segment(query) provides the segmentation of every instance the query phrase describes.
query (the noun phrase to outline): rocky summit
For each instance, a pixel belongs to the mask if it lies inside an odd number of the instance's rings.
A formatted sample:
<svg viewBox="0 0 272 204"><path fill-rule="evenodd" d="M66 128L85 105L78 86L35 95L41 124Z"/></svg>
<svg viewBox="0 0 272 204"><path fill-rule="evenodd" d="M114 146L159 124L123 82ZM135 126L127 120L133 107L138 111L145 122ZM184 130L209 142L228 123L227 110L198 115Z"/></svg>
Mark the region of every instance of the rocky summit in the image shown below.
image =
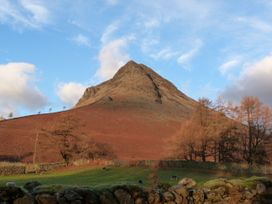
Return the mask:
<svg viewBox="0 0 272 204"><path fill-rule="evenodd" d="M109 104L117 106L117 105L125 107L137 107L146 108L151 110L158 109L161 111L165 111L165 114L172 114L173 117L177 112L181 112L185 115L191 112L196 102L177 89L171 82L165 79L148 67L142 64L138 64L134 61L130 61L118 70L112 79L109 80L96 86L87 88L84 94L75 107L80 107L93 104Z"/></svg>

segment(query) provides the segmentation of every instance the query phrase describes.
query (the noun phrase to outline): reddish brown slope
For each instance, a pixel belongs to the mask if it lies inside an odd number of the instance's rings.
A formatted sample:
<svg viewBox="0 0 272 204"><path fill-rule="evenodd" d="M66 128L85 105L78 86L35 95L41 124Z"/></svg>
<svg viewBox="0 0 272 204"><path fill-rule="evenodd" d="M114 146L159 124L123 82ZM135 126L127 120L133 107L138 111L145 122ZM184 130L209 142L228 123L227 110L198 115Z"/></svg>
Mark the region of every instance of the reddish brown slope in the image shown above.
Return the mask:
<svg viewBox="0 0 272 204"><path fill-rule="evenodd" d="M167 139L171 137L175 133L179 126L181 121L188 117L195 105L194 101L179 91L169 82L144 65L140 65L134 62L130 62L120 69L112 79L102 84L95 87L88 88L76 108L65 112L32 116L0 122L0 156L24 156L23 161L31 161L33 151L36 131L42 128L47 128L62 117L66 115L72 116L85 125L80 131L86 133L86 136L82 136L82 140L87 142L91 137L100 142L109 144L119 159L161 159L167 155L166 148ZM43 162L60 160L60 156L56 153L54 145L51 144L48 149L44 149L44 145L38 145L38 159ZM38 139L44 143L47 139L42 137Z"/></svg>
<svg viewBox="0 0 272 204"><path fill-rule="evenodd" d="M42 127L45 128L52 124L50 121L56 120L62 116L68 114L84 122L85 126L80 130L98 141L109 144L120 159L158 159L165 156L164 148L165 144L164 142L166 138L173 134L178 126L178 122L167 120L161 120L151 113L144 110L138 109L133 110L125 108L119 108L92 106L86 106L81 108L61 113L33 116L2 122L0 124L0 136L1 150L0 155L21 156L26 155L25 161L30 161L34 147L35 135L36 131ZM55 161L61 159L54 151L54 146L49 146L53 149L44 149L44 147L39 147L39 159L43 161ZM83 138L87 141L88 137ZM30 153L28 157L26 153Z"/></svg>

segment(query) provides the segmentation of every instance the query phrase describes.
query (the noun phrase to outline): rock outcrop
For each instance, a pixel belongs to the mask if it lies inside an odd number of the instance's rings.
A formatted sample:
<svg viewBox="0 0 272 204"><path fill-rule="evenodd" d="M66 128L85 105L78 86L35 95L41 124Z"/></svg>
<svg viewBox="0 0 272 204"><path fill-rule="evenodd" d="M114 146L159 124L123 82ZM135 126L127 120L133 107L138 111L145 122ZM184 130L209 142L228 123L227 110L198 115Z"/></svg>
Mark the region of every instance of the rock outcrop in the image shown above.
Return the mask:
<svg viewBox="0 0 272 204"><path fill-rule="evenodd" d="M182 111L185 115L190 113L194 107L196 103L195 101L184 94L175 87L172 83L165 79L148 67L142 64L138 64L133 61L129 61L127 64L120 68L113 78L96 86L87 88L84 94L75 107L80 107L92 104L106 104L114 106L124 106L131 107L135 106L155 110L165 110L165 114L169 114L173 117L178 112Z"/></svg>

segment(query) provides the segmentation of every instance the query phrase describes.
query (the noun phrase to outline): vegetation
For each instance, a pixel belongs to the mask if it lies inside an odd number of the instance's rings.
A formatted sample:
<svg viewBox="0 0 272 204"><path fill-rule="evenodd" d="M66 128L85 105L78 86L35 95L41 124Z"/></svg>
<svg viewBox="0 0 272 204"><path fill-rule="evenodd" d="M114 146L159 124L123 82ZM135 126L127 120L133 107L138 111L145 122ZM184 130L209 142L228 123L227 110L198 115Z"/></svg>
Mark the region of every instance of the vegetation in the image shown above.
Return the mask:
<svg viewBox="0 0 272 204"><path fill-rule="evenodd" d="M75 160L82 159L93 160L99 158L104 158L111 159L115 156L110 150L110 148L105 144L97 142L90 137L89 142L81 141L80 136L85 135L85 133L79 133L80 130L83 125L76 119L68 115L62 118L56 123L52 123L51 128L47 129L42 129L41 132L37 133L34 146L33 162L35 163L38 149L37 150L37 145L40 135L46 138L49 143L45 143L41 146L46 149L49 146L57 146L57 150L59 154L62 158L64 162L68 165Z"/></svg>
<svg viewBox="0 0 272 204"><path fill-rule="evenodd" d="M154 184L150 181L150 177L153 173L152 169L145 168L127 167L114 167L112 168L97 168L77 170L72 171L58 172L41 175L36 175L32 174L30 175L8 176L0 176L0 185L5 185L5 183L11 181L15 181L18 185L22 185L27 182L35 180L41 182L42 184L49 185L55 184L64 185L92 186L109 186L121 184L135 184L147 186ZM192 178L201 184L211 179L217 178L222 174L217 174L213 172L188 169L176 169L173 168L169 169L157 169L156 172L159 182L166 183L173 185L177 183L179 179L186 177ZM138 183L141 179L142 184Z"/></svg>
<svg viewBox="0 0 272 204"><path fill-rule="evenodd" d="M250 165L257 164L263 164L268 163L269 144L272 138L272 112L271 108L261 103L258 98L250 97L245 97L239 105L235 106L230 104L225 105L219 101L215 105L209 100L204 98L200 99L197 107L191 118L182 125L178 139L178 144L175 148L175 157L181 159L207 162L205 161L224 162L246 162Z"/></svg>

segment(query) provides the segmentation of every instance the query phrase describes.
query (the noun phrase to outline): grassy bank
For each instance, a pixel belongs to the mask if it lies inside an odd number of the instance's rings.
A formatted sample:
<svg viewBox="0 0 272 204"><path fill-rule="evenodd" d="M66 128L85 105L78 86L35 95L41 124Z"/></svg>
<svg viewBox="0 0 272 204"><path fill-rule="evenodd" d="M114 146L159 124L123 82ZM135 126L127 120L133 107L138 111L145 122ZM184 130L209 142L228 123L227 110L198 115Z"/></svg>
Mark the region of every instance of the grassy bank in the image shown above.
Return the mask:
<svg viewBox="0 0 272 204"><path fill-rule="evenodd" d="M5 185L6 182L11 181L15 181L19 186L29 181L33 181L33 180L41 182L43 184L59 184L68 185L91 186L105 186L121 184L138 184L139 179L143 181L143 185L147 186L149 183L148 176L151 170L147 168L129 167L113 167L106 170L99 168L93 168L73 170L62 172L55 172L42 175L36 175L32 174L28 175L10 176L0 176L0 185ZM215 172L209 171L200 171L189 169L172 169L158 169L158 175L161 182L165 182L171 184L176 184L179 179L186 177L192 178L201 184L211 179L217 178L221 176L228 177L232 176L224 175ZM177 176L177 180L173 180L171 176Z"/></svg>

